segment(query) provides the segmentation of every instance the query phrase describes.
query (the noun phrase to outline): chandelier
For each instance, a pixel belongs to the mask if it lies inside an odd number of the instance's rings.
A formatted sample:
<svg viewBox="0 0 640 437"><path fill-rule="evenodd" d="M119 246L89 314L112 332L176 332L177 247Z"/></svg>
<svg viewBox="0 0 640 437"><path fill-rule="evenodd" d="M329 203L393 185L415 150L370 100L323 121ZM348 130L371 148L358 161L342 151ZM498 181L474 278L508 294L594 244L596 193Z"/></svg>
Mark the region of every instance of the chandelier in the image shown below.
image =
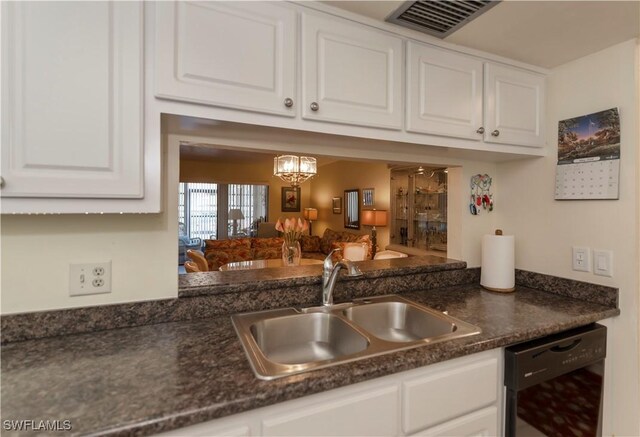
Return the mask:
<svg viewBox="0 0 640 437"><path fill-rule="evenodd" d="M313 157L289 155L282 155L274 158L274 175L280 178L291 185L292 187L296 187L317 174L317 167L316 158Z"/></svg>

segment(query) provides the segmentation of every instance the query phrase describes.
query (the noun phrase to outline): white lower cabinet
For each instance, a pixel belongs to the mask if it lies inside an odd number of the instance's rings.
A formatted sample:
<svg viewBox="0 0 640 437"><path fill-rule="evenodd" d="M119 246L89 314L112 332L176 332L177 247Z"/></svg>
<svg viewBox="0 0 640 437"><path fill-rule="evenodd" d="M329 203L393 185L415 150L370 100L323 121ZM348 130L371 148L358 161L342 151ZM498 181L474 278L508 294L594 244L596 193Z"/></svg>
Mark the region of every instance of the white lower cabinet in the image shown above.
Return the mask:
<svg viewBox="0 0 640 437"><path fill-rule="evenodd" d="M492 406L455 419L435 427L424 430L411 435L412 436L445 436L468 437L476 436L489 437L498 435L498 424L497 419L499 416L497 406Z"/></svg>
<svg viewBox="0 0 640 437"><path fill-rule="evenodd" d="M403 382L402 396L403 404L403 431L408 434L424 429L496 403L498 399L498 356L493 358L470 361L453 362L450 366L436 372L427 372L423 375Z"/></svg>
<svg viewBox="0 0 640 437"><path fill-rule="evenodd" d="M388 376L246 412L162 434L164 436L315 436L387 436L420 435L491 436L500 434L501 413L502 349L496 349Z"/></svg>
<svg viewBox="0 0 640 437"><path fill-rule="evenodd" d="M341 397L331 401L311 405L268 418L262 421L262 435L269 436L321 436L325 435L338 436L364 435L369 436L387 436L397 434L398 387L392 386Z"/></svg>

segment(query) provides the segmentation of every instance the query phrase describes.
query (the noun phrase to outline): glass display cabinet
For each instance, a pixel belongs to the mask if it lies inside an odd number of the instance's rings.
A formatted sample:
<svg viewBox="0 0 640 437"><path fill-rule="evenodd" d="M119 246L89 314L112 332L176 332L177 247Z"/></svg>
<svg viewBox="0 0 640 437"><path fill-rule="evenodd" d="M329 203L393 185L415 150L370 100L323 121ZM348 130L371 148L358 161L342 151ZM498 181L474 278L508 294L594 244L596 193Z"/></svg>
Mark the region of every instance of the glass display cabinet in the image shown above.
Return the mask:
<svg viewBox="0 0 640 437"><path fill-rule="evenodd" d="M437 251L446 256L447 244L447 169L436 168L412 167L414 168L396 168L391 170L392 210L392 218L391 243L428 251Z"/></svg>

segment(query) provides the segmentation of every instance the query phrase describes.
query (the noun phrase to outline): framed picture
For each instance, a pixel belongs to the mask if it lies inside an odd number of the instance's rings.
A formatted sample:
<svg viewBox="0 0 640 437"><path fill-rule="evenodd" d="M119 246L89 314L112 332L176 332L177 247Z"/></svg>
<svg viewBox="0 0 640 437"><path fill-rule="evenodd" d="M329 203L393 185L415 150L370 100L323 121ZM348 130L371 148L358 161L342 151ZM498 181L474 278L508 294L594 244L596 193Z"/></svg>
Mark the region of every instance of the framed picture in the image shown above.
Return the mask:
<svg viewBox="0 0 640 437"><path fill-rule="evenodd" d="M300 212L300 187L281 187L281 212Z"/></svg>
<svg viewBox="0 0 640 437"><path fill-rule="evenodd" d="M333 197L332 199L332 203L333 213L336 214L341 214L342 212L342 198L340 197Z"/></svg>
<svg viewBox="0 0 640 437"><path fill-rule="evenodd" d="M362 196L363 206L367 207L371 207L375 206L374 203L374 195L375 189L373 188L364 188L366 189L362 189Z"/></svg>

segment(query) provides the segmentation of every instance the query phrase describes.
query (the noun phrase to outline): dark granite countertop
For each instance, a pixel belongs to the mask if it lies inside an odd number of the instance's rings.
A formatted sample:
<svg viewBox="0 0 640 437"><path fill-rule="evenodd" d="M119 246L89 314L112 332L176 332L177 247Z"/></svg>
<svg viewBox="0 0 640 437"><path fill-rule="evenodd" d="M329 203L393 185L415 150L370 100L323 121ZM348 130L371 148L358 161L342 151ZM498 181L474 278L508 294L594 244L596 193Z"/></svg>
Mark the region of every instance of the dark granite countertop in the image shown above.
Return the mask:
<svg viewBox="0 0 640 437"><path fill-rule="evenodd" d="M2 419L70 420L75 434L120 435L148 435L272 404L465 355L512 344L618 315L618 309L522 287L512 294L498 294L485 291L478 285L469 284L402 294L407 298L439 310L447 310L451 315L481 327L483 332L478 335L420 347L271 381L258 380L251 370L228 316L195 321L184 321L11 343L2 348L2 380L1 395Z"/></svg>
<svg viewBox="0 0 640 437"><path fill-rule="evenodd" d="M263 290L277 288L320 284L322 275L322 265L307 265L294 268L267 268L232 271L220 271L185 274L179 276L179 297L190 297L202 295L225 294L253 290L258 286ZM362 279L373 279L377 278L462 269L466 268L466 262L431 255L402 258L373 260L356 262L363 273Z"/></svg>

